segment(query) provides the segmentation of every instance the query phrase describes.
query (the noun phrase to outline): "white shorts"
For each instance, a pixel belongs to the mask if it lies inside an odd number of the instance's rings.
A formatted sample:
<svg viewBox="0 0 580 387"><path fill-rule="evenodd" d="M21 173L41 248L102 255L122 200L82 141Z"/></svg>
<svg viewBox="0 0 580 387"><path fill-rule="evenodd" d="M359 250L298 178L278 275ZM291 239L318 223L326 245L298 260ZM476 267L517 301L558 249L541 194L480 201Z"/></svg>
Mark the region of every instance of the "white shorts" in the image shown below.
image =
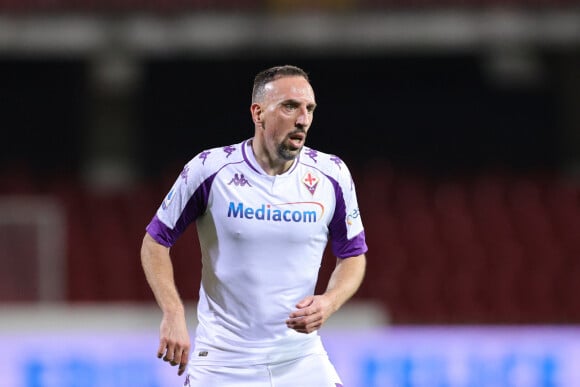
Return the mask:
<svg viewBox="0 0 580 387"><path fill-rule="evenodd" d="M315 354L296 359L278 363L257 365L239 366L207 365L197 365L188 367L188 372L183 386L188 387L314 387L342 387L342 383L334 367L331 363L327 355Z"/></svg>

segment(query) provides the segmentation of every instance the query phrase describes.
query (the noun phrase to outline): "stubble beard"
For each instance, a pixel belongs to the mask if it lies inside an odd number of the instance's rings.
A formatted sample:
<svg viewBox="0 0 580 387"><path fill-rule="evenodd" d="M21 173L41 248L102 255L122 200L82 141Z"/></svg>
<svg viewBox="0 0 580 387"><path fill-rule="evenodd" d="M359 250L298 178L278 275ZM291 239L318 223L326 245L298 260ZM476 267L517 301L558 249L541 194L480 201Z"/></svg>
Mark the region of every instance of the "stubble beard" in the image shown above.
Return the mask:
<svg viewBox="0 0 580 387"><path fill-rule="evenodd" d="M302 149L303 145L298 148L299 149L294 149L289 147L283 142L282 142L278 145L277 150L277 154L280 159L287 161L294 161ZM264 121L263 125L263 129L266 130L266 126Z"/></svg>
<svg viewBox="0 0 580 387"><path fill-rule="evenodd" d="M295 159L300 152L302 148L302 146L298 149L297 150L293 149L291 149L284 144L282 142L278 147L277 152L278 156L282 159L286 161L291 161Z"/></svg>

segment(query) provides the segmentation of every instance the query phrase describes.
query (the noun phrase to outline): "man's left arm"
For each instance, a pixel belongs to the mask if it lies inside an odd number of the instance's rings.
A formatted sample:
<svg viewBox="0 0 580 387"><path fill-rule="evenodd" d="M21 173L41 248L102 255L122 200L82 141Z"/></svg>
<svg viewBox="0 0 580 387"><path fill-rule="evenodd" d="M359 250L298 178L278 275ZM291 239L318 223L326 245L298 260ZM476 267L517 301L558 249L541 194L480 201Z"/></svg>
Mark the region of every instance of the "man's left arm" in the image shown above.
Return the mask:
<svg viewBox="0 0 580 387"><path fill-rule="evenodd" d="M341 259L337 259L337 264L331 275L325 292L321 295L314 295L306 297L296 305L296 310L290 314L286 322L288 327L302 333L310 333L320 328L327 320L336 311L353 296L360 286L364 277L366 268L366 254Z"/></svg>

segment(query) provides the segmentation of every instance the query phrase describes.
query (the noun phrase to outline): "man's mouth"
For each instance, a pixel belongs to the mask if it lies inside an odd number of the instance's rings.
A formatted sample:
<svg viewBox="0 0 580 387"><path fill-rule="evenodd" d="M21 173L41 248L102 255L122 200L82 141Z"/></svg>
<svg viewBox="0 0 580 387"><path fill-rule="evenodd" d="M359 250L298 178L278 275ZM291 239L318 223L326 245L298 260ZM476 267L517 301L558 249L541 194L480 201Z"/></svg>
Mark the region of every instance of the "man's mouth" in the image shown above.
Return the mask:
<svg viewBox="0 0 580 387"><path fill-rule="evenodd" d="M289 136L290 143L296 148L300 148L302 146L305 139L305 134L301 133L294 133Z"/></svg>

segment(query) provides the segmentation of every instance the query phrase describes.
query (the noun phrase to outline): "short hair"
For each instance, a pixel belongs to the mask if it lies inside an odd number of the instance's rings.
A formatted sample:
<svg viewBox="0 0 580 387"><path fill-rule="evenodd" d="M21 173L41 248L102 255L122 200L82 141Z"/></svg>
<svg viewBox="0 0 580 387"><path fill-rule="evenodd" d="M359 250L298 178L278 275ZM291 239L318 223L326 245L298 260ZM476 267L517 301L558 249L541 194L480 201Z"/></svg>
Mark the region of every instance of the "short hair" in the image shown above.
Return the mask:
<svg viewBox="0 0 580 387"><path fill-rule="evenodd" d="M285 77L300 76L310 82L308 75L303 69L293 65L284 65L280 66L275 66L264 70L260 72L255 76L253 85L252 96L252 103L260 100L263 96L266 84L275 80Z"/></svg>

